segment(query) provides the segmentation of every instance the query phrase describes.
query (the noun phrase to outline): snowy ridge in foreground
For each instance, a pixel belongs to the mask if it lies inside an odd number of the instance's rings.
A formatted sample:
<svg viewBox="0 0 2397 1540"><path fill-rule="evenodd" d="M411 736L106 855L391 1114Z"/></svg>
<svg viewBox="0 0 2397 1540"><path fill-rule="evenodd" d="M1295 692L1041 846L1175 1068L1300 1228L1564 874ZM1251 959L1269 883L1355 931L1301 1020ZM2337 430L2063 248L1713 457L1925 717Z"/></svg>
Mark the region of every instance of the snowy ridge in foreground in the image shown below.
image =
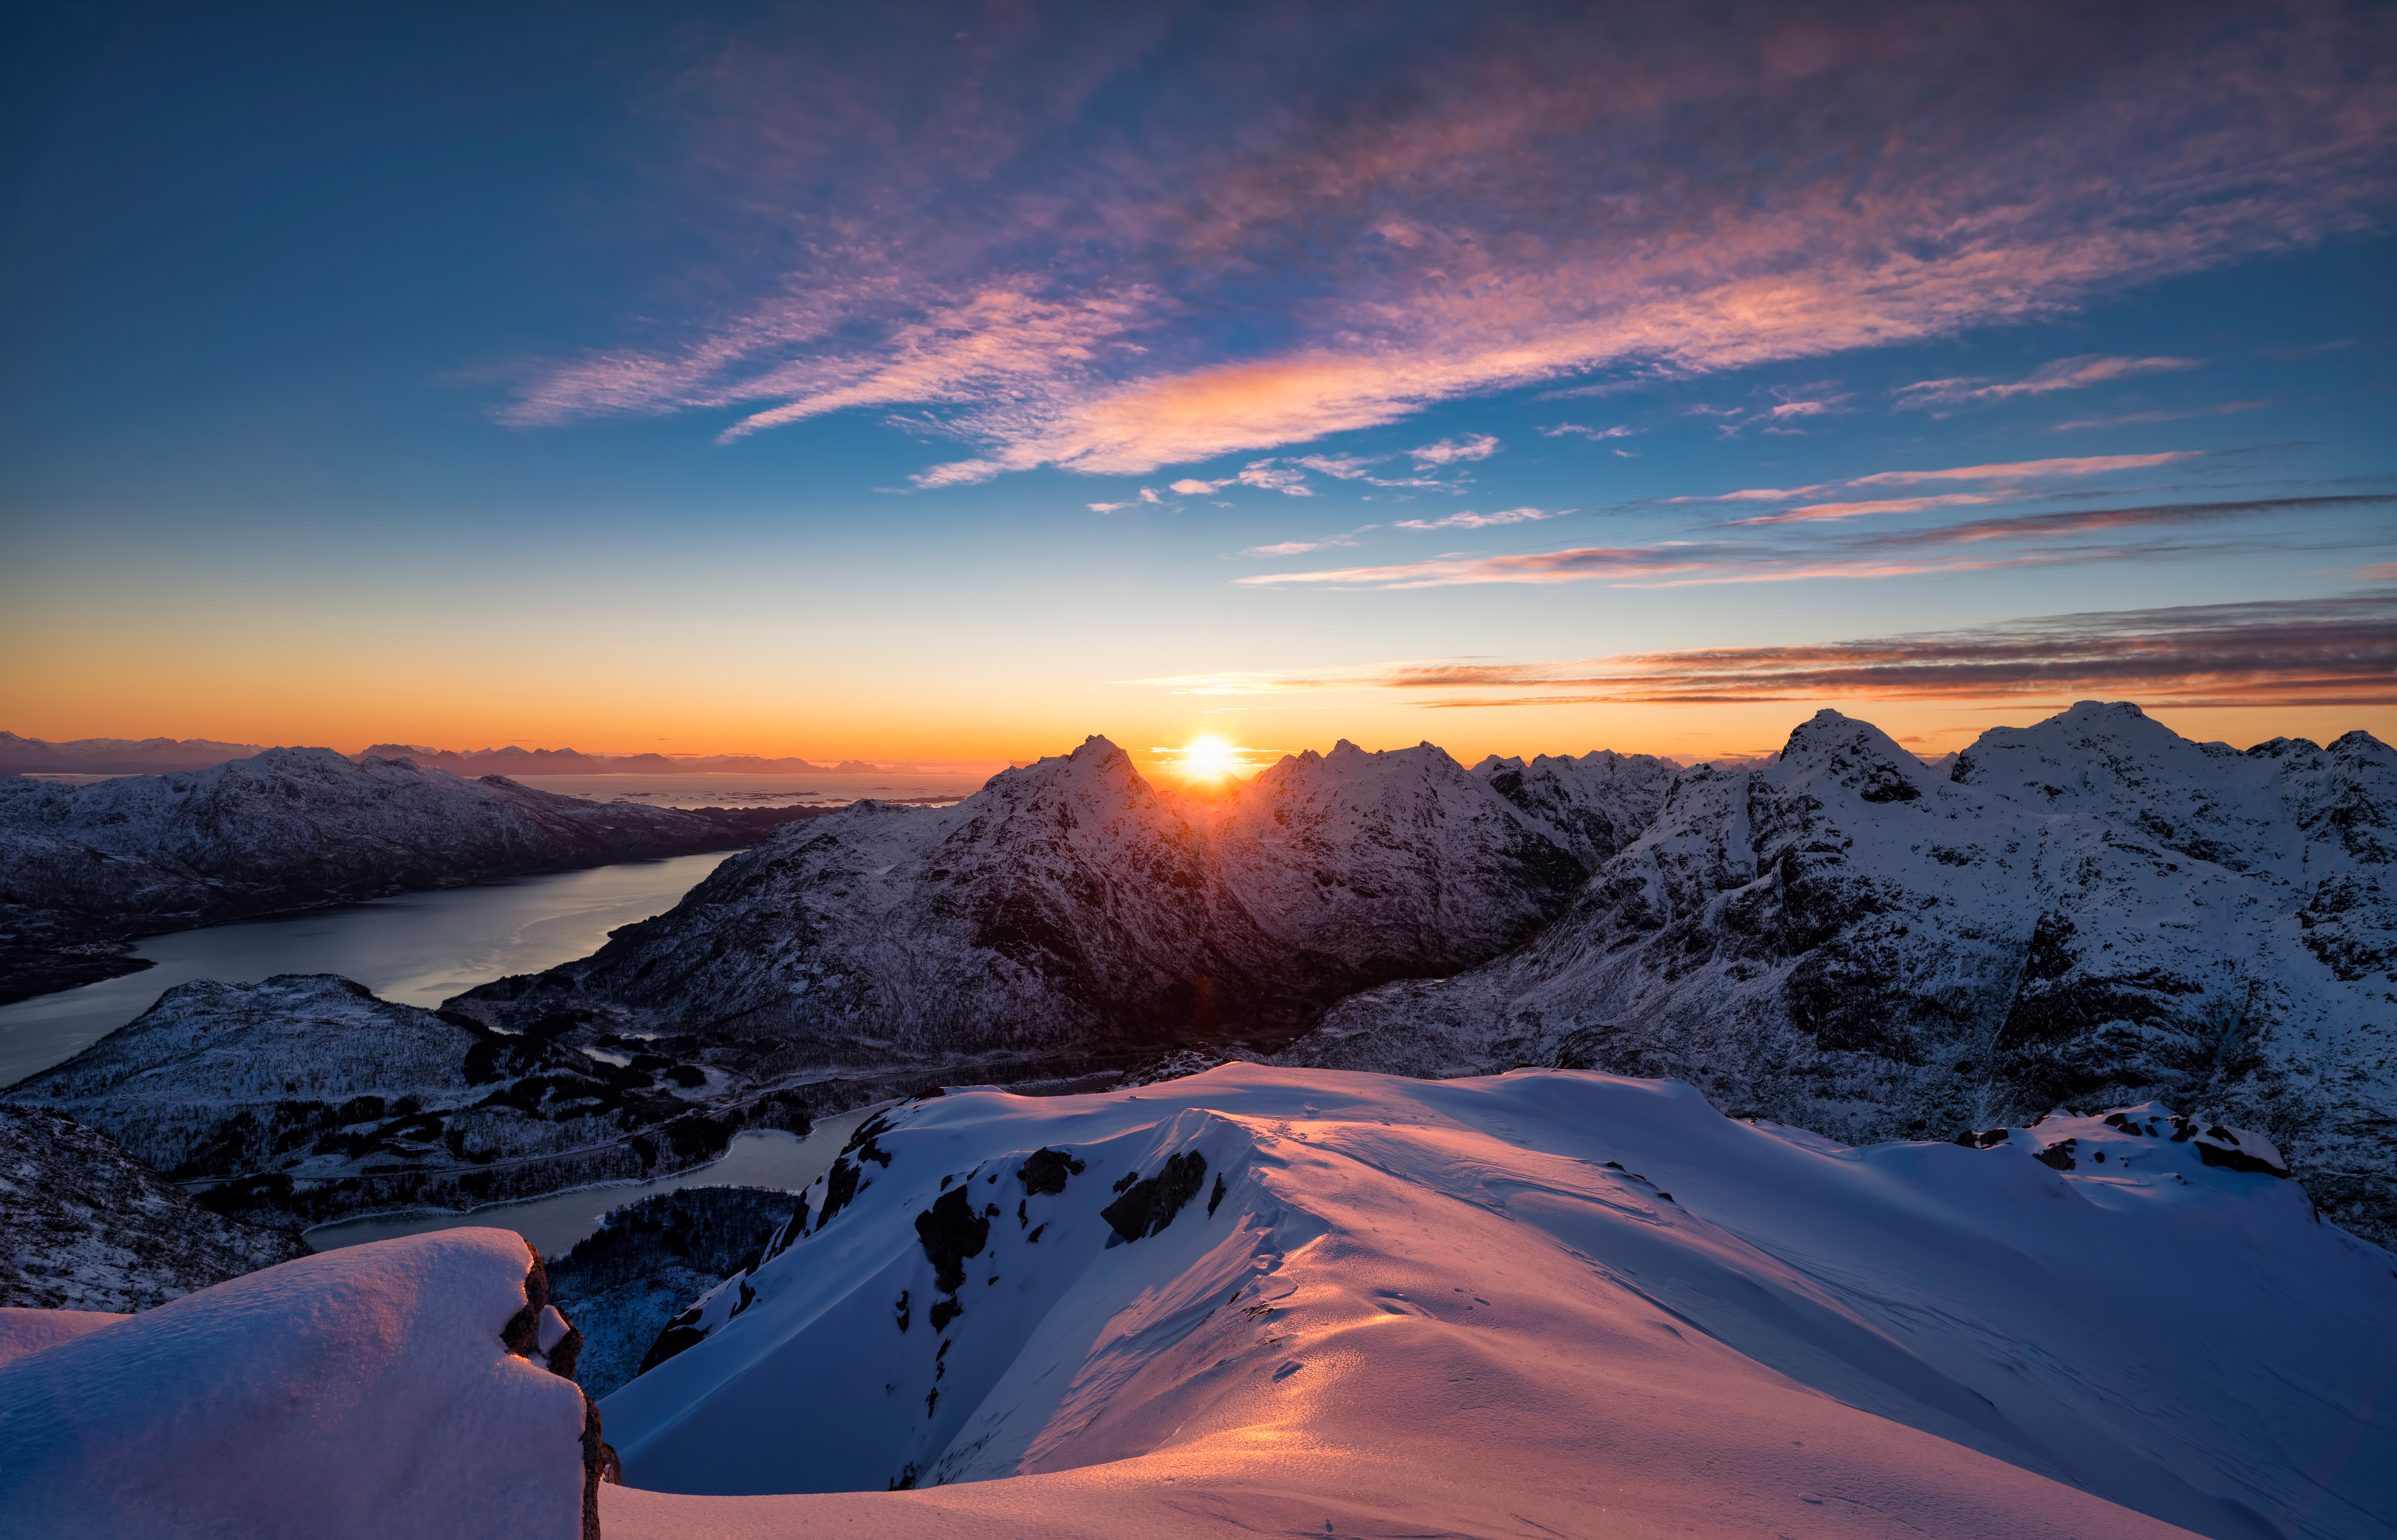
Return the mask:
<svg viewBox="0 0 2397 1540"><path fill-rule="evenodd" d="M971 1091L912 1105L867 1127L761 1265L703 1298L673 1353L603 1404L632 1491L601 1493L610 1535L762 1534L853 1523L855 1533L1219 1533L1224 1520L1274 1532L1828 1533L2377 1535L2397 1520L2397 1428L2381 1395L2397 1346L2397 1272L2389 1254L2320 1221L2297 1185L2222 1153L2275 1165L2278 1150L2241 1129L2178 1132L2156 1105L1950 1143L1845 1147L1790 1128L1721 1118L1686 1084L1547 1070L1441 1083L1240 1065L1132 1092L1041 1099Z"/></svg>

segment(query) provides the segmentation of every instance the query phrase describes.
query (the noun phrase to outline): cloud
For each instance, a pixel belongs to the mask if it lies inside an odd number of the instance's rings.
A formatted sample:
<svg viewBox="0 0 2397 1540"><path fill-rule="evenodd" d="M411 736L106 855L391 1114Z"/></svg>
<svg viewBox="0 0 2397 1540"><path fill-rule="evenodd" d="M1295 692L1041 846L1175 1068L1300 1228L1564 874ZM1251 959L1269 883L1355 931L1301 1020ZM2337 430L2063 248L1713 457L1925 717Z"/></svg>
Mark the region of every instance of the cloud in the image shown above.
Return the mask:
<svg viewBox="0 0 2397 1540"><path fill-rule="evenodd" d="M1577 435L1599 441L1632 436L1639 431L1624 425L1614 426L1602 430L1580 424L1560 423L1540 429L1542 435L1553 437Z"/></svg>
<svg viewBox="0 0 2397 1540"><path fill-rule="evenodd" d="M1292 462L1340 479L1370 479L1369 468L1387 457L1362 457L1352 455L1319 455L1298 456Z"/></svg>
<svg viewBox="0 0 2397 1540"><path fill-rule="evenodd" d="M2078 420L2058 423L2049 431L2063 432L2112 427L2130 424L2172 422L2229 415L2270 407L2272 402L2255 400L2225 402L2210 406L2179 409L2154 409L2099 418Z"/></svg>
<svg viewBox="0 0 2397 1540"><path fill-rule="evenodd" d="M2017 488L2023 483L2042 479L2081 477L2151 468L2205 456L2209 451L2164 451L2152 454L2061 458L1945 468L1880 472L1843 480L1787 489L1746 489L1707 496L1681 496L1661 500L1667 504L1738 502L1788 502L1855 488L1898 487L1944 482L1982 482ZM1894 501L1886 502L1827 503L1816 506L1852 508L1858 512L1910 512L1904 502ZM1909 500L1915 507L1926 508L1943 505L1938 499ZM2003 501L1959 494L1955 502ZM1778 522L1790 516L1743 522ZM1819 514L1815 516L1845 516L1838 514Z"/></svg>
<svg viewBox="0 0 2397 1540"><path fill-rule="evenodd" d="M1346 531L1317 537L1311 540L1287 542L1244 548L1238 554L1252 557L1278 557L1302 554L1321 549L1354 546L1362 543L1361 536L1382 527L1377 524L1368 524Z"/></svg>
<svg viewBox="0 0 2397 1540"><path fill-rule="evenodd" d="M1453 439L1444 439L1406 451L1420 468L1487 460L1498 450L1499 441L1493 435L1475 434Z"/></svg>
<svg viewBox="0 0 2397 1540"><path fill-rule="evenodd" d="M1898 515L1952 506L1985 505L2012 501L2007 498L1989 495L1958 493L1905 499L1807 504L1783 513L1751 517L1732 521L1737 527L1811 521L1836 520L1868 515Z"/></svg>
<svg viewBox="0 0 2397 1540"><path fill-rule="evenodd" d="M2062 13L1868 4L1825 11L1734 1L1707 28L1665 12L1460 7L1413 27L1354 29L1303 7L1123 7L1103 16L1024 8L1005 25L963 25L942 6L820 13L685 56L651 84L640 108L682 145L660 162L651 221L694 256L628 301L619 334L567 357L513 363L501 420L527 428L611 415L706 413L730 440L863 407L957 441L960 452L914 477L921 488L956 487L1040 465L1129 476L1399 422L1453 397L1606 374L1576 394L1879 348L2068 314L2092 295L2365 229L2391 189L2386 83L2353 61L2387 56L2396 21L2374 7L2198 6L2186 24L2160 33L2101 7ZM2057 388L2078 359L2018 382L1922 382L1917 395Z"/></svg>
<svg viewBox="0 0 2397 1540"><path fill-rule="evenodd" d="M2137 358L2099 355L2085 355L2049 362L2018 382L1994 382L1977 379L1954 379L1914 382L1896 391L1898 409L1922 409L1935 406L1989 402L2089 387L2143 374L2202 368L2203 360L2165 356Z"/></svg>
<svg viewBox="0 0 2397 1540"><path fill-rule="evenodd" d="M1600 582L1621 586L1663 586L1837 579L1861 580L2211 554L2297 550L2353 550L2359 542L2355 531L2306 531L2303 518L2338 509L2397 504L2397 495L2378 493L2168 504L1990 517L1924 529L1844 533L1828 538L1804 530L1771 531L1761 538L1658 542L1646 544L1480 556L1459 555L1403 564L1245 577L1239 584L1384 589L1406 589L1468 584ZM2270 518L2268 525L2235 538L2201 541L2199 530L2247 518ZM2366 537L2365 544L2388 542L2385 536Z"/></svg>
<svg viewBox="0 0 2397 1540"><path fill-rule="evenodd" d="M1232 478L1213 481L1209 481L1193 478L1184 478L1169 483L1169 489L1176 493L1187 496L1209 495L1225 486L1233 484Z"/></svg>
<svg viewBox="0 0 2397 1540"><path fill-rule="evenodd" d="M1478 529L1548 520L1561 517L1574 511L1570 509L1546 512L1534 507L1520 507L1484 515L1468 511L1434 520L1402 520L1396 523L1396 528L1423 531L1454 529Z"/></svg>
<svg viewBox="0 0 2397 1540"><path fill-rule="evenodd" d="M1180 676L1131 681L1193 694L1239 695L1332 690L1377 690L1432 695L1417 703L1436 708L1578 703L1737 703L1815 699L2063 702L2090 696L2132 697L2154 708L2397 704L2397 594L2364 593L2330 597L2037 617L1957 630L1822 644L1654 652L1548 663L1495 663L1473 660L1386 664L1330 671Z"/></svg>
<svg viewBox="0 0 2397 1540"><path fill-rule="evenodd" d="M1294 496L1314 496L1313 489L1305 485L1303 473L1295 469L1277 465L1274 460L1269 459L1253 462L1240 471L1233 479L1239 484Z"/></svg>

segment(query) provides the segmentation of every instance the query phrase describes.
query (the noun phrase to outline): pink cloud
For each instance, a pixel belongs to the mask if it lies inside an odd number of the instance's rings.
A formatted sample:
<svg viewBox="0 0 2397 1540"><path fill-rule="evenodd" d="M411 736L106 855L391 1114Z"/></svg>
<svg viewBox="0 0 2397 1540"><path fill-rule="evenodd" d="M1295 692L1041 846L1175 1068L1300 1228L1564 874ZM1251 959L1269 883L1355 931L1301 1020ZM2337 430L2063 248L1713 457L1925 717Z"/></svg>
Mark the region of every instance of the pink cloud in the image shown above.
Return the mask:
<svg viewBox="0 0 2397 1540"><path fill-rule="evenodd" d="M1897 404L1901 409L1927 408L1937 405L1996 401L2094 386L2137 375L2203 368L2202 360L2165 356L2138 358L2096 355L2087 355L2052 361L2020 381L2001 382L1964 379L1921 382L1900 388Z"/></svg>
<svg viewBox="0 0 2397 1540"><path fill-rule="evenodd" d="M1245 585L1393 589L1496 583L1544 584L1595 581L1619 586L1669 586L1842 579L1860 580L2136 559L2152 560L2201 551L2215 555L2294 549L2353 549L2352 530L2308 530L2305 520L2339 510L2397 503L2397 494L2354 494L2149 506L1994 516L1931 529L1864 532L1791 542L1760 530L1758 538L1659 542L1638 545L1480 556L1459 554L1402 564L1252 576L1234 581ZM2229 539L2199 540L2199 531L2243 519L2252 529Z"/></svg>
<svg viewBox="0 0 2397 1540"><path fill-rule="evenodd" d="M1478 529L1548 520L1564 516L1574 510L1546 512L1534 507L1520 507L1512 510L1482 514L1468 511L1434 520L1402 520L1396 523L1396 528L1423 531L1454 529Z"/></svg>
<svg viewBox="0 0 2397 1540"><path fill-rule="evenodd" d="M2385 55L2390 24L2373 11L2303 7L2257 25L2124 30L2099 15L1863 7L1806 15L1758 5L1709 35L1603 15L1537 20L1493 7L1419 40L1398 34L1359 72L1313 69L1317 24L1299 12L1273 20L1277 47L1145 7L1073 20L1033 13L958 40L914 15L890 23L913 41L743 38L682 74L649 109L688 132L676 211L713 256L690 291L743 295L704 313L626 324L633 341L522 368L502 419L524 427L614 413L722 413L730 440L834 412L908 408L910 430L949 435L962 449L915 479L952 487L1039 465L1125 476L1396 422L1450 398L1592 374L1651 382L1903 343L2067 313L2091 294L2363 229L2390 192L2388 95L2351 61ZM2060 361L2021 382L1924 382L1919 393L2065 390L2174 363L2094 357ZM1803 423L1807 402L1766 408L1761 426Z"/></svg>
<svg viewBox="0 0 2397 1540"><path fill-rule="evenodd" d="M2001 497L1980 494L1943 494L1908 499L1807 504L1782 514L1757 516L1733 521L1735 526L1769 525L1793 522L1842 519L1868 515L1890 515L1912 513L1945 507L1990 504L2009 501Z"/></svg>
<svg viewBox="0 0 2397 1540"><path fill-rule="evenodd" d="M1573 703L1764 702L1814 699L1974 700L2132 695L2152 706L2189 708L2397 703L2397 602L2384 594L2039 617L1959 630L1820 644L1709 649L1533 663L1440 662L1394 663L1324 671L1178 676L1132 681L1190 694L1240 695L1340 690L1452 693L1415 703L1434 708Z"/></svg>
<svg viewBox="0 0 2397 1540"><path fill-rule="evenodd" d="M1493 435L1475 434L1453 439L1444 439L1411 449L1407 453L1420 466L1427 467L1486 460L1497 451L1500 442Z"/></svg>

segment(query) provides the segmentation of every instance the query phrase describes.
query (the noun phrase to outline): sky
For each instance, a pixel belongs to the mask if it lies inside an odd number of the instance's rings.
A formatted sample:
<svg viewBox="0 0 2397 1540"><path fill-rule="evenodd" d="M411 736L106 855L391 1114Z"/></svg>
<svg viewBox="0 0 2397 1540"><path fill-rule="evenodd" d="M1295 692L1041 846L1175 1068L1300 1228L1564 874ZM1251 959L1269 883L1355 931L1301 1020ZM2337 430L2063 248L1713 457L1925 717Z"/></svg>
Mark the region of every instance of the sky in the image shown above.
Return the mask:
<svg viewBox="0 0 2397 1540"><path fill-rule="evenodd" d="M1247 754L1436 742L1461 757L1609 748L1696 757L1765 753L1823 706L1870 719L1927 756L2088 698L2133 700L2195 739L2397 735L2397 14L2385 5L1145 5L209 7L26 1L0 57L0 727L28 735L965 759L1054 754L1102 732L1147 760L1210 734Z"/></svg>

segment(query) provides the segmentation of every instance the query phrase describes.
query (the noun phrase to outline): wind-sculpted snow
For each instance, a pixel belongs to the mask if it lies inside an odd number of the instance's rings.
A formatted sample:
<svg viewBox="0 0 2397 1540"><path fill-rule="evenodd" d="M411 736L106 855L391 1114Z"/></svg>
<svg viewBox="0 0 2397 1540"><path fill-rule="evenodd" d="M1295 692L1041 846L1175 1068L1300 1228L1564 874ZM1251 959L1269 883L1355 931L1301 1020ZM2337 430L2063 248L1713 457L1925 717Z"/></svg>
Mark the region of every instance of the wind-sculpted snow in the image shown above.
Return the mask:
<svg viewBox="0 0 2397 1540"><path fill-rule="evenodd" d="M241 1224L199 1206L103 1133L49 1111L0 1105L0 1307L37 1312L124 1312L143 1309L303 1253L306 1248L294 1237Z"/></svg>
<svg viewBox="0 0 2397 1540"><path fill-rule="evenodd" d="M352 1212L416 1206L460 1207L605 1180L636 1179L712 1159L742 1126L806 1129L805 1106L777 1095L731 1097L712 1087L704 1071L655 1054L616 1064L558 1042L579 1021L567 1011L533 1020L525 1033L507 1037L467 1018L383 1001L355 983L329 975L279 975L254 985L199 980L167 992L150 1011L72 1059L2 1092L10 1103L59 1111L110 1135L134 1156L173 1178L199 1185L202 1203L262 1223L295 1228Z"/></svg>
<svg viewBox="0 0 2397 1540"><path fill-rule="evenodd" d="M884 1064L915 1056L1071 1046L1084 1051L1253 1036L1282 1041L1341 995L1385 980L1466 968L1524 940L1558 911L1588 874L1585 859L1660 795L1668 767L1606 757L1465 770L1433 746L1370 755L1350 744L1286 758L1251 782L1202 798L1151 787L1116 746L1094 737L1073 754L998 774L977 796L941 810L865 804L794 829L722 865L674 912L621 932L601 953L538 980L596 1011L607 1024L746 1042L762 1073L802 1063ZM516 1019L534 981L516 980L474 991L451 1005L498 1022Z"/></svg>
<svg viewBox="0 0 2397 1540"><path fill-rule="evenodd" d="M596 1490L609 1461L596 1410L563 1371L574 1330L543 1299L540 1266L519 1238L505 1230L466 1229L374 1243L287 1263L114 1322L74 1332L0 1366L0 1533L28 1540L89 1536L239 1535L245 1540L597 1540Z"/></svg>
<svg viewBox="0 0 2397 1540"><path fill-rule="evenodd" d="M587 801L533 790L495 776L473 782L401 759L350 760L327 749L276 749L208 769L164 775L130 775L78 787L16 777L0 778L0 989L2 999L124 971L124 964L97 952L108 941L253 915L526 873L730 848L751 842L757 834L689 812Z"/></svg>
<svg viewBox="0 0 2397 1540"><path fill-rule="evenodd" d="M1442 1082L1231 1065L1138 1091L1043 1099L961 1091L894 1110L861 1137L757 1265L696 1302L672 1351L602 1404L629 1486L601 1494L609 1535L1373 1533L1556 1533L2379 1536L2397 1521L2397 1426L2382 1390L2397 1362L2397 1258L2320 1220L2295 1184L2225 1158L2278 1156L2250 1130L2189 1124L2156 1104L1943 1142L1849 1148L1788 1127L1721 1118L1688 1085L1556 1070ZM1149 1184L1181 1200L1128 1226L1108 1214Z"/></svg>
<svg viewBox="0 0 2397 1540"><path fill-rule="evenodd" d="M2396 894L2390 889L2397 755L2362 732L2323 747L2279 739L2243 753L2181 739L2127 704L2083 703L2034 728L1987 733L1942 781L1872 727L1825 711L1799 728L1771 765L1684 772L1652 826L1600 871L1556 924L1520 952L1444 982L1399 984L1346 1000L1284 1062L1446 1076L1545 1064L1688 1077L1720 1104L1855 1140L1952 1133L2049 1111L2163 1097L2215 1118L2267 1130L2327 1214L2381 1240L2397 1237L2397 1062Z"/></svg>

